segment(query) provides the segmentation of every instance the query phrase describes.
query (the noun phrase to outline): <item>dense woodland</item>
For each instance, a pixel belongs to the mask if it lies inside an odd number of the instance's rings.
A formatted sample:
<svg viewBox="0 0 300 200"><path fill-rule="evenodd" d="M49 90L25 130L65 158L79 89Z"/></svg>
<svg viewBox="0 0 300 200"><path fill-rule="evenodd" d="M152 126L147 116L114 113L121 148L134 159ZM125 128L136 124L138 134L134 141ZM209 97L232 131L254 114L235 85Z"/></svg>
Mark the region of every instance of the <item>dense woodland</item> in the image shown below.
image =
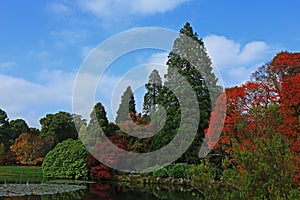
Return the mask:
<svg viewBox="0 0 300 200"><path fill-rule="evenodd" d="M193 30L188 22L180 31L180 35L174 42L173 50L169 54L167 64L168 68L164 83L156 69L150 74L144 97L143 109L140 113L136 110L134 94L129 85L123 94L115 122L109 122L107 118L105 108L100 102L95 105L88 122L79 115L61 111L54 114L48 114L40 120L41 130L29 127L23 119L9 120L6 112L0 109L0 165L42 165L44 175L53 178L90 179L96 180L108 179L112 176L121 173L101 163L85 150L85 145L94 146L94 156L99 152L104 152L105 145L99 140L95 139L99 131L99 125L107 137L117 146L122 149L138 153L152 152L165 146L173 139L177 132L182 118L188 118L192 124L194 118L200 118L193 142L186 152L172 165L147 174L152 176L164 178L171 177L188 179L189 183L216 198L221 194L222 197L240 199L258 198L267 199L290 199L299 197L300 177L300 53L280 52L273 59L257 69L252 75L250 81L240 86L224 89L217 85L217 79L214 75L211 61L206 51L204 43ZM197 99L198 109L195 113L192 109L185 112L180 106L180 100L170 88L180 88L180 77L184 77L192 87ZM138 138L133 136L143 130L159 130L153 137ZM202 145L206 145L212 151L204 158L199 158L199 150ZM193 47L186 45L186 36L192 38L195 42ZM163 124L159 117L163 115L166 111L166 119ZM192 55L193 60L186 59L184 55ZM206 135L208 139L207 143L203 144L203 139ZM120 162L115 158L110 160L111 163ZM185 123L185 128L189 131L189 126ZM216 137L218 132L222 132L220 137ZM225 118L224 125L219 122Z"/></svg>

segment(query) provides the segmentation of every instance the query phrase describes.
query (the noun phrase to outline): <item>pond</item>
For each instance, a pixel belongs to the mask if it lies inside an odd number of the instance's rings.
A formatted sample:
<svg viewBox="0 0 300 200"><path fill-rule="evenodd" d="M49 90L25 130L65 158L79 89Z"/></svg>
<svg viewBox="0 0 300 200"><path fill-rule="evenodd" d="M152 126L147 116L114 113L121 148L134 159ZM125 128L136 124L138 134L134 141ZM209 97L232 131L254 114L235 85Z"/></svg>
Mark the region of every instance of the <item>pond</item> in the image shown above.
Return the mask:
<svg viewBox="0 0 300 200"><path fill-rule="evenodd" d="M154 185L131 185L129 184L120 186L117 182L113 182L91 183L79 186L73 184L76 190L69 189L68 186L72 187L72 183L66 181L63 185L61 181L60 184L53 184L52 187L57 187L55 191L50 194L37 195L15 196L4 196L0 194L0 199L7 200L35 200L39 199L46 200L57 200L61 199L66 200L75 200L79 199L92 200L104 199L111 200L116 200L120 199L125 200L149 200L164 199L185 200L204 199L198 191L190 189L181 187ZM21 183L19 180L16 187L32 187L37 184L28 183L28 181L25 183ZM1 183L2 189L5 183L7 187L12 183L3 182ZM42 186L47 188L48 192L50 187L48 183ZM65 192L61 192L62 189ZM1 186L0 191L1 193ZM53 193L58 192L60 193Z"/></svg>

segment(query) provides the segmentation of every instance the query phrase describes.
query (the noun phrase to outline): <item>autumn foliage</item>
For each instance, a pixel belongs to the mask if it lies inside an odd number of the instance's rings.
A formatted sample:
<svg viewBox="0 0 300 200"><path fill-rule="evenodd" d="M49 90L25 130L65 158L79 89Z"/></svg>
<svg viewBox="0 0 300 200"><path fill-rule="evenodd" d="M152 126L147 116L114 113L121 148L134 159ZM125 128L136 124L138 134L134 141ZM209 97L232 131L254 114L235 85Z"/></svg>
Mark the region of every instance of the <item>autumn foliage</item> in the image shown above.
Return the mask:
<svg viewBox="0 0 300 200"><path fill-rule="evenodd" d="M272 61L261 67L253 74L253 81L245 83L241 86L226 89L218 98L216 105L211 114L209 129L204 130L208 140L207 144L209 148L216 148L221 150L230 156L237 150L233 144L234 143L237 145L239 150L243 150L245 146L252 151L262 146L258 146L257 138L266 142L261 145L265 145L274 138L277 133L282 134L289 143L290 150L294 156L294 164L298 169L296 174L294 180L300 179L300 165L299 161L300 145L300 53L293 53L283 52L276 55ZM224 126L219 122L225 117ZM226 97L226 105L221 103ZM217 133L221 133L220 138Z"/></svg>
<svg viewBox="0 0 300 200"><path fill-rule="evenodd" d="M34 165L41 164L44 158L46 152L45 151L46 144L44 140L41 138L37 136L33 135L29 133L23 133L16 139L14 143L10 148L11 152L15 154L19 162L24 165Z"/></svg>
<svg viewBox="0 0 300 200"><path fill-rule="evenodd" d="M292 148L293 151L300 152L300 142L299 144L300 136L300 74L299 74L295 76L296 77L286 79L283 83L282 87L282 91L280 95L281 99L282 99L281 104L280 113L284 115L284 122L281 127L281 131L290 139L293 144L291 148Z"/></svg>
<svg viewBox="0 0 300 200"><path fill-rule="evenodd" d="M119 135L116 135L109 137L109 141L103 142L101 142L95 145L95 149L94 150L85 161L88 165L90 169L90 176L93 180L97 180L108 179L110 178L113 171L109 166L111 166L115 164L120 161L118 155L121 156L115 152L110 152L112 151L108 148L107 148L110 142L111 142L119 148L124 150L128 150L128 141L123 138ZM105 160L106 164L99 162L99 160Z"/></svg>

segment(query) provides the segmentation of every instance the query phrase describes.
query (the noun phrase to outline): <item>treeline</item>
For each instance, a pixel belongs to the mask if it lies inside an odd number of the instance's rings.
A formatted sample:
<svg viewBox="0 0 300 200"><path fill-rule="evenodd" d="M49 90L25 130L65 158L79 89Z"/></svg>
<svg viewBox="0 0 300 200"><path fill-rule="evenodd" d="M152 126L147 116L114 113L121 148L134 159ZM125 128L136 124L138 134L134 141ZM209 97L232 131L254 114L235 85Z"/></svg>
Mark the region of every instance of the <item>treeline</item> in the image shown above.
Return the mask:
<svg viewBox="0 0 300 200"><path fill-rule="evenodd" d="M89 123L79 115L63 112L59 112L55 114L47 114L44 118L40 119L41 131L36 130L30 131L23 119L25 128L14 133L7 127L11 127L6 117L1 126L0 138L3 145L3 151L6 155L10 152L17 156L17 159L20 164L35 164L40 163L41 157L51 150L59 143L67 139L78 139L78 135L85 145L94 146L99 142L96 138L101 128L109 139L118 141L118 138L122 138L126 143L126 149L136 152L149 152L159 149L169 143L175 136L180 125L181 117L189 117L193 121L193 116L185 116L180 104L182 100L178 99L175 93L171 89L182 87L184 82L180 79L186 79L195 94L198 108L196 113L201 123L190 121L197 125L196 130L190 130L196 133L196 137L193 143L186 153L179 158L177 162L199 163L198 151L204 134L204 129L208 128L208 122L211 109L211 100L207 85L204 81L209 81L216 94L222 89L216 84L218 79L214 76L210 60L208 56L203 42L193 30L188 22L180 31L179 37L175 40L173 48L169 55L168 66L168 71L165 76L166 82L163 84L160 76L157 70L154 70L149 77L149 81L145 86L147 91L144 97L143 110L141 114L136 111L134 95L129 85L122 97L115 123L108 121L105 109L101 103L97 103L91 113ZM143 133L145 134L153 134L156 130L160 130L154 137L150 138L140 139L133 136L142 130L146 130L152 133ZM18 150L17 149L26 146L34 146L31 151L40 153L33 155L29 158L24 158L25 155L19 155L26 149ZM198 56L199 58L190 63L189 58L183 58L179 55L189 55ZM166 112L165 124L161 124L161 115ZM185 101L189 101L188 96L183 96ZM140 126L148 126L148 129L141 129ZM193 42L187 41L187 37L192 38ZM35 141L28 145L26 144L30 141ZM43 151L34 149L35 148L44 149ZM38 146L35 142L39 139ZM178 90L177 93L185 91ZM130 135L125 133L130 131ZM22 132L27 134L20 135ZM191 110L187 113L191 114Z"/></svg>
<svg viewBox="0 0 300 200"><path fill-rule="evenodd" d="M55 114L48 114L43 118L39 120L42 127L41 130L28 126L24 119L9 120L6 112L0 109L0 164L5 165L21 164L24 165L41 165L45 155L59 143L69 138L77 139L78 135L75 124L84 123L84 120L79 116L70 114L70 113L61 111Z"/></svg>

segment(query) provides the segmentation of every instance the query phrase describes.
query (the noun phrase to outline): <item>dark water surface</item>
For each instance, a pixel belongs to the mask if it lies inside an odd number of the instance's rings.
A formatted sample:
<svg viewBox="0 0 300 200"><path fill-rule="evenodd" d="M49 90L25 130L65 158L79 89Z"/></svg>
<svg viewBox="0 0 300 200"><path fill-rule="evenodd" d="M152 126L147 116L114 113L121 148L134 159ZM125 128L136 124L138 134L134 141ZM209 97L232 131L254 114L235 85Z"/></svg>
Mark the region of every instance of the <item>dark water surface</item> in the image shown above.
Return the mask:
<svg viewBox="0 0 300 200"><path fill-rule="evenodd" d="M31 196L9 197L0 197L0 199L7 200L49 200L80 200L78 199L93 200L103 199L112 200L149 200L164 199L181 200L185 200L204 199L198 191L194 190L180 187L152 185L143 186L141 185L127 185L121 186L116 182L104 182L102 183L94 183L88 184L86 189L79 190L71 192L58 193L54 194L48 194L40 196ZM3 182L0 184L4 184Z"/></svg>

